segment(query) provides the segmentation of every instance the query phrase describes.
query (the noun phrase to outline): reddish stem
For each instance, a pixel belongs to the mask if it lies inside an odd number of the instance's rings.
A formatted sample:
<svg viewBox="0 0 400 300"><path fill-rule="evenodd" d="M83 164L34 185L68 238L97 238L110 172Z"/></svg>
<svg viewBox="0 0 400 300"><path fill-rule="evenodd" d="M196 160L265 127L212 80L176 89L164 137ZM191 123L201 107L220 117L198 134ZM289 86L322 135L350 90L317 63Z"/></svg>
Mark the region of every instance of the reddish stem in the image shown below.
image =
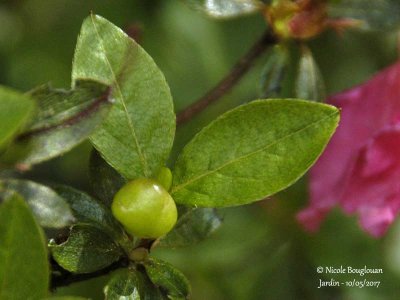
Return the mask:
<svg viewBox="0 0 400 300"><path fill-rule="evenodd" d="M270 31L266 31L262 36L249 50L234 66L229 74L203 96L178 114L177 117L177 124L179 125L188 121L193 117L204 110L206 107L215 102L225 94L231 90L247 72L251 67L258 57L260 57L269 46L277 43L277 39Z"/></svg>

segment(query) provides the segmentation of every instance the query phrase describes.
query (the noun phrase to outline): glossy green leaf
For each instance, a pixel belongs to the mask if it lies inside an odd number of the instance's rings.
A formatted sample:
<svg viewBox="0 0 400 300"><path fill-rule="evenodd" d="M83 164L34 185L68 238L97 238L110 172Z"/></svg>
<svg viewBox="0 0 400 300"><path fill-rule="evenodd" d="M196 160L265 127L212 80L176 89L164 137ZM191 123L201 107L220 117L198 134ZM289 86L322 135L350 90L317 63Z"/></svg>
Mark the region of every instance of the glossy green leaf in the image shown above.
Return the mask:
<svg viewBox="0 0 400 300"><path fill-rule="evenodd" d="M316 101L322 101L326 98L325 86L322 75L316 62L313 57L312 53L306 45L302 45L301 49L301 53L295 86L295 91L297 99L298 98Z"/></svg>
<svg viewBox="0 0 400 300"><path fill-rule="evenodd" d="M69 91L54 89L46 85L34 90L30 95L37 100L38 106L37 113L30 124L29 128L21 134L5 155L4 160L12 162L16 161L20 164L30 165L44 161L65 153L84 140L94 131L107 115L111 107L111 103L108 99L108 90L106 86L101 84L89 81L81 81L74 90Z"/></svg>
<svg viewBox="0 0 400 300"><path fill-rule="evenodd" d="M123 299L130 300L161 300L165 299L157 287L152 284L145 274L143 274L136 270L132 269L124 269L114 273L112 277L105 287L104 289L105 299L108 300L119 300Z"/></svg>
<svg viewBox="0 0 400 300"><path fill-rule="evenodd" d="M262 2L257 0L185 0L188 4L195 8L203 11L211 17L218 18L227 18L234 17L256 12L262 8L263 6Z"/></svg>
<svg viewBox="0 0 400 300"><path fill-rule="evenodd" d="M29 119L34 109L35 105L34 101L28 96L13 90L0 86L0 148L9 142L21 129L25 125Z"/></svg>
<svg viewBox="0 0 400 300"><path fill-rule="evenodd" d="M172 147L175 129L175 117L172 99L168 86L163 75L149 55L135 42L126 35L121 29L99 16L91 15L84 21L76 48L72 75L73 81L84 78L91 78L112 86L112 95L116 102L110 114L101 127L91 138L92 143L106 161L125 177L130 180L139 177L153 177L164 164Z"/></svg>
<svg viewBox="0 0 400 300"><path fill-rule="evenodd" d="M287 72L289 60L287 49L280 45L273 48L269 53L268 59L264 66L261 76L260 81L260 93L263 98L270 98L279 96L282 89L283 80Z"/></svg>
<svg viewBox="0 0 400 300"><path fill-rule="evenodd" d="M168 263L155 259L151 259L145 262L144 266L146 270L147 274L152 282L167 292L168 297L174 299L189 299L191 292L190 284L186 277L178 270Z"/></svg>
<svg viewBox="0 0 400 300"><path fill-rule="evenodd" d="M97 228L106 233L113 239L119 243L124 247L129 247L130 243L130 240L112 214L110 209L106 207L95 199L82 192L67 186L56 185L53 189L68 202L75 216L80 223L86 223Z"/></svg>
<svg viewBox="0 0 400 300"><path fill-rule="evenodd" d="M110 207L114 196L119 190L127 181L101 157L99 153L95 150L93 150L90 157L89 168L90 181L93 193L99 199L108 207Z"/></svg>
<svg viewBox="0 0 400 300"><path fill-rule="evenodd" d="M49 271L45 239L41 229L35 220L26 204L19 195L15 194L7 199L4 203L0 205L0 299L41 299L47 296L49 280Z"/></svg>
<svg viewBox="0 0 400 300"><path fill-rule="evenodd" d="M211 208L180 208L180 216L173 230L160 240L157 246L164 247L183 247L198 243L211 235L214 231L218 229L222 221L216 210Z"/></svg>
<svg viewBox="0 0 400 300"><path fill-rule="evenodd" d="M74 220L73 214L68 204L64 198L59 196L55 191L48 187L28 180L17 180L12 179L8 180L0 180L0 198L6 198L11 193L16 192L24 197L31 209L34 215L41 226L49 228L60 228L71 225Z"/></svg>
<svg viewBox="0 0 400 300"><path fill-rule="evenodd" d="M118 300L122 299L133 300L140 300L141 298L139 293L140 283L139 279L137 276L137 271L135 270L124 269L115 273L107 284L104 289L105 299L108 300Z"/></svg>
<svg viewBox="0 0 400 300"><path fill-rule="evenodd" d="M260 200L289 186L305 173L320 155L333 133L339 121L339 110L332 106L299 100L287 99L275 99L273 100L258 100L236 108L224 114L202 130L185 147L179 157L175 166L173 186L170 192L177 203L196 206L213 207L222 207L239 205Z"/></svg>
<svg viewBox="0 0 400 300"><path fill-rule="evenodd" d="M328 9L329 16L333 18L354 20L356 21L360 21L359 27L372 30L391 30L400 28L400 3L396 0L378 0L374 1L364 0L345 0L340 1L334 1L329 4Z"/></svg>
<svg viewBox="0 0 400 300"><path fill-rule="evenodd" d="M75 273L90 273L104 268L110 265L119 259L122 254L121 250L107 234L95 227L84 224L79 224L72 227L68 240L63 243L58 245L53 241L50 242L49 247L56 262L63 268L68 271Z"/></svg>

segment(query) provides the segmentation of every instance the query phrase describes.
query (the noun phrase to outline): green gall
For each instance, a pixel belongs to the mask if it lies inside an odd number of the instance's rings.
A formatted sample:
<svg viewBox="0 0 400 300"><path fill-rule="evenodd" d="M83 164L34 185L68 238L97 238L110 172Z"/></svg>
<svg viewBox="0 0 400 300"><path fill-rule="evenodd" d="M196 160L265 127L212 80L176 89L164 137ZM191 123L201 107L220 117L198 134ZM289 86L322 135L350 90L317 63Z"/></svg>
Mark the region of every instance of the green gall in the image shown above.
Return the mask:
<svg viewBox="0 0 400 300"><path fill-rule="evenodd" d="M154 180L148 179L136 179L125 184L117 193L114 197L112 205L112 212L116 219L123 225L127 232L137 237L143 238L154 239L162 236L169 232L175 224L177 219L177 209L174 201L170 194L166 191L164 187Z"/></svg>

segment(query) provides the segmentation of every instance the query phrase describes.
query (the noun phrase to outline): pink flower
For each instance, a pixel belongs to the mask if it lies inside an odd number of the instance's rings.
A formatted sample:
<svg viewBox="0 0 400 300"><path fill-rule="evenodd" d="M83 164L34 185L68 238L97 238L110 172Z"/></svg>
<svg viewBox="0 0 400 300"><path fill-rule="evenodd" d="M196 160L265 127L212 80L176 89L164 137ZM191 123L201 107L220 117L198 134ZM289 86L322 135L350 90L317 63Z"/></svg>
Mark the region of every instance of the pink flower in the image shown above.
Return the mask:
<svg viewBox="0 0 400 300"><path fill-rule="evenodd" d="M356 87L328 98L327 102L342 109L341 120L338 129L321 157L311 170L310 175L310 203L308 207L300 212L297 217L300 223L309 231L316 231L331 208L339 204L346 213L358 215L361 226L372 235L376 237L382 236L400 212L400 61L396 64L382 71L365 83Z"/></svg>

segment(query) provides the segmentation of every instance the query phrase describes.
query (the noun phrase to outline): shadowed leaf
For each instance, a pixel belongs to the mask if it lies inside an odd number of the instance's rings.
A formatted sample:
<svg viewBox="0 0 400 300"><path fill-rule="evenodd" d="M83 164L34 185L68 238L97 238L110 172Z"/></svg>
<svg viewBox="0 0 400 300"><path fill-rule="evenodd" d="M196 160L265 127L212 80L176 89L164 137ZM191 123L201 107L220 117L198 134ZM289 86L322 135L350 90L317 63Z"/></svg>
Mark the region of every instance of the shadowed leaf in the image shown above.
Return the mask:
<svg viewBox="0 0 400 300"><path fill-rule="evenodd" d="M191 290L189 282L185 276L178 270L168 263L155 259L150 259L144 263L147 274L152 282L167 292L168 298L184 300L190 298Z"/></svg>
<svg viewBox="0 0 400 300"><path fill-rule="evenodd" d="M75 273L90 273L104 268L110 265L119 259L122 253L120 248L115 244L109 236L95 227L83 224L79 224L72 227L68 240L62 244L58 245L53 241L50 242L49 247L51 250L52 256L59 265L66 270Z"/></svg>
<svg viewBox="0 0 400 300"><path fill-rule="evenodd" d="M123 299L138 300L163 300L167 298L162 295L159 289L150 282L146 275L134 269L126 269L115 272L107 284L104 289L105 299L108 300L119 300Z"/></svg>
<svg viewBox="0 0 400 300"><path fill-rule="evenodd" d="M93 192L106 206L110 207L114 196L119 190L127 181L101 157L99 153L95 150L93 150L90 157L89 168L90 181L92 188Z"/></svg>
<svg viewBox="0 0 400 300"><path fill-rule="evenodd" d="M35 217L41 226L49 228L61 228L69 225L74 221L74 217L70 208L65 199L61 197L52 189L43 185L27 180L17 180L11 179L9 180L0 180L0 198L6 198L11 193L16 192L24 197L24 198L30 207Z"/></svg>
<svg viewBox="0 0 400 300"><path fill-rule="evenodd" d="M36 164L67 152L87 138L96 128L101 123L108 113L111 106L108 100L108 90L106 86L98 83L87 81L81 81L74 90L68 91L57 89L53 89L46 85L39 88L31 92L31 97L37 100L38 106L37 112L29 126L17 139L4 155L4 160L7 162L29 165Z"/></svg>
<svg viewBox="0 0 400 300"><path fill-rule="evenodd" d="M180 216L173 230L160 240L157 246L164 247L185 247L199 242L211 235L214 231L218 229L222 221L216 210L212 208L186 208L180 207Z"/></svg>
<svg viewBox="0 0 400 300"><path fill-rule="evenodd" d="M110 209L106 207L95 199L85 193L67 186L58 185L53 188L57 193L67 201L74 213L74 215L80 223L87 223L99 229L107 234L113 239L118 242L121 246L129 248L132 243L112 214Z"/></svg>

